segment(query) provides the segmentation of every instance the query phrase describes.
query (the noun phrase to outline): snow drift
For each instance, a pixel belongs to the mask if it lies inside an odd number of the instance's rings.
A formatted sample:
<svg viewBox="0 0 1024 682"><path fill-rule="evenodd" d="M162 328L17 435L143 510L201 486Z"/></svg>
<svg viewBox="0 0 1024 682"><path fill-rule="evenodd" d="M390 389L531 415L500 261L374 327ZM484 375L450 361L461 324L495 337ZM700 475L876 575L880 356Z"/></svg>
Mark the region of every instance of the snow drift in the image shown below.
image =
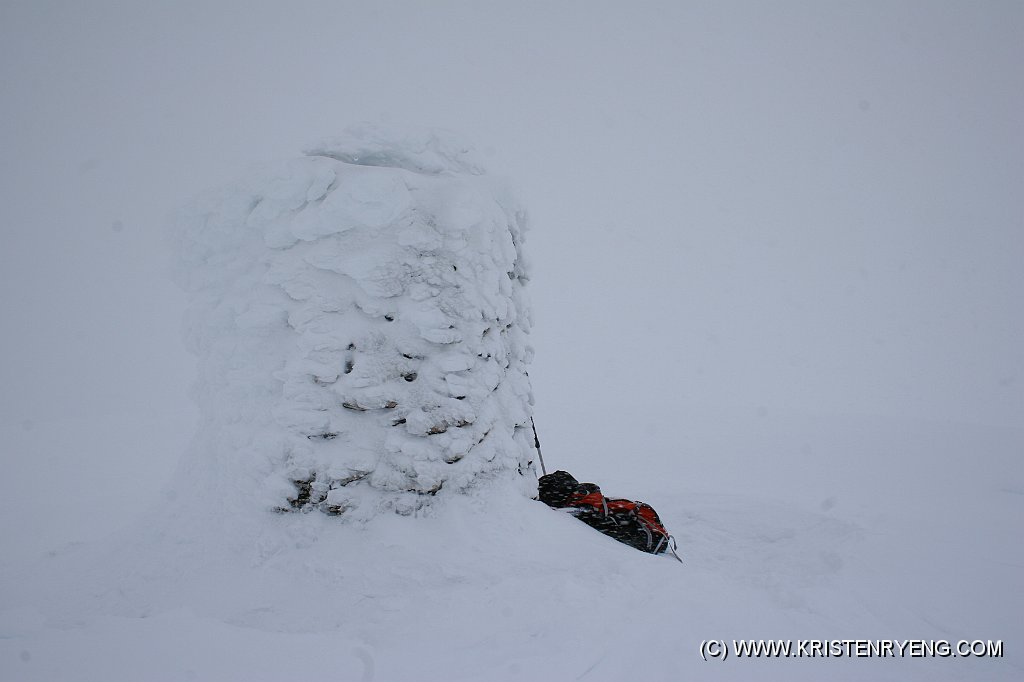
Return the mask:
<svg viewBox="0 0 1024 682"><path fill-rule="evenodd" d="M525 214L498 181L486 174L466 145L438 130L393 136L365 126L310 148L303 156L261 168L251 177L199 199L178 215L179 282L192 297L185 330L189 347L200 359L200 378L196 393L204 417L185 472L187 488L204 481L203 497L260 509L319 511L365 520L386 509L409 515L436 495L467 490L483 478L503 478L529 489L535 484L533 439L528 433L532 399L526 368L532 352L526 341L530 320L524 290L527 274L522 253Z"/></svg>
<svg viewBox="0 0 1024 682"><path fill-rule="evenodd" d="M148 496L148 509L125 503L126 529L102 541L57 547L40 556L0 555L0 679L23 680L422 680L820 679L851 680L1021 679L1021 646L1021 430L845 416L835 418L679 404L672 448L644 447L653 437L638 427L603 430L600 447L550 453L556 463L616 494L652 502L679 541L686 564L634 550L522 494L512 483L529 483L531 449L522 428L530 413L521 212L460 148L439 135L389 141L364 131L272 167L194 204L179 221L180 279L193 296L187 335L202 364L197 394L206 416L174 485L162 496L149 493L148 480L132 480L128 502ZM1006 658L751 658L703 661L699 646L706 639L1005 639ZM71 448L85 462L104 455L85 423L65 422L10 442L11 452L32 453L33 441ZM140 439L139 457L151 457L160 444L157 430ZM82 498L49 497L64 511L83 512ZM414 511L430 501L429 513L412 520L379 510ZM13 525L39 509L10 506ZM474 433L460 460L456 438ZM329 513L272 513L275 508Z"/></svg>

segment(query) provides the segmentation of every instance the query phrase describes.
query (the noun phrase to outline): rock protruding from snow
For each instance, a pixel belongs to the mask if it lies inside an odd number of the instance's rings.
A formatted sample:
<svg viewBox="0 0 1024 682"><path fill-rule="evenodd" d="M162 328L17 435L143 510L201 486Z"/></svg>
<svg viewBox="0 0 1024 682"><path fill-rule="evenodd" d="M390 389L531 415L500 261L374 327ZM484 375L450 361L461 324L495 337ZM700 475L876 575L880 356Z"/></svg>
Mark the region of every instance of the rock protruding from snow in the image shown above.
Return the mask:
<svg viewBox="0 0 1024 682"><path fill-rule="evenodd" d="M528 490L534 481L532 433L528 435L532 399L527 375L529 314L523 290L527 277L521 252L525 214L458 141L436 132L396 137L365 127L311 148L305 156L268 167L247 180L198 201L181 214L181 283L192 297L186 333L191 350L200 357L199 403L205 420L193 447L190 478L202 478L206 493L227 500L254 500L262 508L316 510L367 519L385 508L411 514L436 494L466 490L481 478L504 477Z"/></svg>

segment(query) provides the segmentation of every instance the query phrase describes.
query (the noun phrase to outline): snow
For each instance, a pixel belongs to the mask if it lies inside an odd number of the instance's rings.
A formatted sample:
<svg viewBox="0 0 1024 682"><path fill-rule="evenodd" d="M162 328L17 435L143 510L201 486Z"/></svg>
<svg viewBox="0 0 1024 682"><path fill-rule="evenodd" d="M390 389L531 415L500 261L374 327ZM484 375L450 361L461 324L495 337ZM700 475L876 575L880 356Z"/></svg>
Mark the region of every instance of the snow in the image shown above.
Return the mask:
<svg viewBox="0 0 1024 682"><path fill-rule="evenodd" d="M180 278L192 296L185 334L200 363L200 428L170 484L143 508L125 510L132 524L113 534L0 561L0 680L454 680L677 679L1020 680L1022 528L1024 503L1020 429L933 421L677 404L678 424L649 424L644 400L627 399L629 384L601 376L606 392L580 395L580 407L617 400L619 421L578 436L586 451L547 450L547 465L601 484L606 494L649 501L678 540L684 563L635 551L529 498L531 477L519 475L533 446L523 427L531 412L527 379L529 312L523 292L522 213L465 146L444 135L386 137L367 128L313 148L311 155L266 166L249 179L208 195L185 210ZM698 649L705 639L1002 640L1006 658L832 658L703 660ZM324 503L344 510L340 516L274 512L312 470L330 482ZM54 440L104 423L53 421L42 435L27 426L14 431L13 447L30 454L77 443ZM423 395L445 397L434 410L410 409L400 430L378 418L392 400L426 406ZM87 495L40 480L53 505ZM481 449L472 446L485 424L506 435ZM433 486L447 482L425 505L409 485ZM133 426L135 452L145 450L142 424ZM3 508L6 519L33 512L12 503ZM645 352L622 348L618 365ZM468 425L431 434L439 422Z"/></svg>
<svg viewBox="0 0 1024 682"><path fill-rule="evenodd" d="M978 468L955 473L919 469L917 485L935 487L932 499L908 489L903 496L866 488L857 474L836 482L831 503L810 504L748 493L703 492L671 481L647 481L643 488L605 484L606 492L644 498L654 504L680 543L685 564L637 552L495 482L446 499L418 517L382 515L363 525L342 524L327 515L264 515L246 523L207 516L150 518L108 542L62 549L32 564L32 576L5 577L5 591L0 646L6 679L276 680L283 676L326 676L341 680L622 679L642 670L646 679L903 679L1018 679L1020 670L1014 650L1020 641L1018 576L1021 496ZM707 638L1003 639L1006 659L764 659L703 662L698 645ZM899 446L928 446L905 454L923 463L936 454L930 441L963 437L998 452L998 443L979 441L973 433L949 427L941 437L905 432ZM841 425L860 430L856 445L842 454L892 447L892 434L868 421L847 420ZM840 426L790 418L776 420L775 427L795 433ZM860 466L884 472L886 458L862 453ZM778 443L767 443L768 453L781 457Z"/></svg>
<svg viewBox="0 0 1024 682"><path fill-rule="evenodd" d="M384 509L413 514L437 495L458 494L485 477L505 477L527 492L533 485L533 442L526 434L533 403L525 367L533 355L526 338L531 323L523 286L528 278L522 254L526 215L506 190L474 161L467 145L436 129L389 134L367 124L311 148L304 157L270 165L225 189L213 191L179 212L173 234L182 260L177 277L191 296L187 341L203 368L196 390L205 421L191 449L191 477L220 481L212 496L230 508L319 510L363 521Z"/></svg>
<svg viewBox="0 0 1024 682"><path fill-rule="evenodd" d="M353 2L233 3L96 1L0 3L0 149L0 435L0 680L347 680L548 679L1024 680L1020 537L1024 522L1024 228L1024 88L1016 87L1024 60L1024 4L994 0L964 3L751 3ZM502 487L481 483L404 518L382 513L361 525L318 513L277 515L264 508L295 488L271 475L281 460L245 456L239 446L283 433L275 417L221 438L237 463L195 457L215 432L196 432L198 411L187 392L200 368L179 337L187 295L166 277L161 223L183 199L263 164L252 224L206 234L210 268L188 268L195 289L247 282L253 262L316 240L331 244L384 224L414 195L388 179L392 161L426 183L507 172L528 211L533 407L547 462L618 495L650 501L679 539L685 564L640 554ZM785 638L1002 639L1005 658L702 661L702 639ZM291 282L300 296L320 296L323 310L385 295L393 281L368 258L346 261L371 292L339 285L335 271ZM449 127L477 142L475 152L443 134L435 147L362 130L359 155L347 151L354 136L303 146L357 120ZM279 303L236 290L216 326L257 335L278 325ZM239 352L233 405L272 407ZM395 250L433 250L436 237L416 229L394 233ZM245 214L250 200L227 189L211 199L218 212ZM228 377L228 366L215 362L198 375L207 389ZM326 384L336 367L306 353L306 368ZM439 373L465 372L464 356L434 357ZM406 317L412 332L445 330L433 320ZM471 390L448 378L444 391ZM368 371L354 390L373 388Z"/></svg>

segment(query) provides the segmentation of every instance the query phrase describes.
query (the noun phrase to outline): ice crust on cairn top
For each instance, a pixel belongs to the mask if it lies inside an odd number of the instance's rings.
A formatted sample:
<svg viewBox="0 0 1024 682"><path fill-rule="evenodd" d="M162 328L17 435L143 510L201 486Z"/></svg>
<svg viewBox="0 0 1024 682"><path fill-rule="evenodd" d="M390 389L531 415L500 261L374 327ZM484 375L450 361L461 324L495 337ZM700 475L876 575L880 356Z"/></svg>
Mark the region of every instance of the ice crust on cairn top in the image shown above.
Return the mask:
<svg viewBox="0 0 1024 682"><path fill-rule="evenodd" d="M286 511L319 511L364 520L386 509L411 514L436 497L465 491L482 480L502 479L529 492L535 485L530 385L526 370L532 351L527 342L530 320L524 291L527 275L521 251L526 216L501 185L483 171L467 146L445 133L428 131L396 136L365 126L311 148L301 157L264 167L248 179L199 199L176 219L180 260L179 281L191 297L186 322L187 345L200 358L197 394L203 421L192 448L188 476L221 502Z"/></svg>

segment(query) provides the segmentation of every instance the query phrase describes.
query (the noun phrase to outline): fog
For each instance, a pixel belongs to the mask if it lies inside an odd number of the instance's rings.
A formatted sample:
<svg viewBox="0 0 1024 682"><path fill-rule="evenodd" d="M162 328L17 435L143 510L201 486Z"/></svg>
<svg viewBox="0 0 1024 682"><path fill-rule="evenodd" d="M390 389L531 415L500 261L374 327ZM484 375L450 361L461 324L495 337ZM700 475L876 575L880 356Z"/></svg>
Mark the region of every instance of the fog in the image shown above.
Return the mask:
<svg viewBox="0 0 1024 682"><path fill-rule="evenodd" d="M530 212L535 361L531 370L538 426L549 464L586 469L589 457L611 467L625 448L634 480L690 468L724 486L743 459L757 460L756 433L781 415L830 420L854 415L894 423L952 423L1009 433L1024 415L1024 116L1024 6L1015 2L636 2L60 2L7 0L0 5L0 95L2 102L0 359L5 513L33 500L42 484L50 501L82 507L81 519L57 531L57 512L40 512L25 530L49 540L85 537L92 523L109 523L167 477L196 420L187 391L195 370L178 334L185 301L166 276L165 216L192 195L235 178L254 162L295 155L308 143L359 121L443 127L467 137L510 179ZM741 434L718 470L715 428ZM784 483L782 473L756 482L767 490Z"/></svg>

